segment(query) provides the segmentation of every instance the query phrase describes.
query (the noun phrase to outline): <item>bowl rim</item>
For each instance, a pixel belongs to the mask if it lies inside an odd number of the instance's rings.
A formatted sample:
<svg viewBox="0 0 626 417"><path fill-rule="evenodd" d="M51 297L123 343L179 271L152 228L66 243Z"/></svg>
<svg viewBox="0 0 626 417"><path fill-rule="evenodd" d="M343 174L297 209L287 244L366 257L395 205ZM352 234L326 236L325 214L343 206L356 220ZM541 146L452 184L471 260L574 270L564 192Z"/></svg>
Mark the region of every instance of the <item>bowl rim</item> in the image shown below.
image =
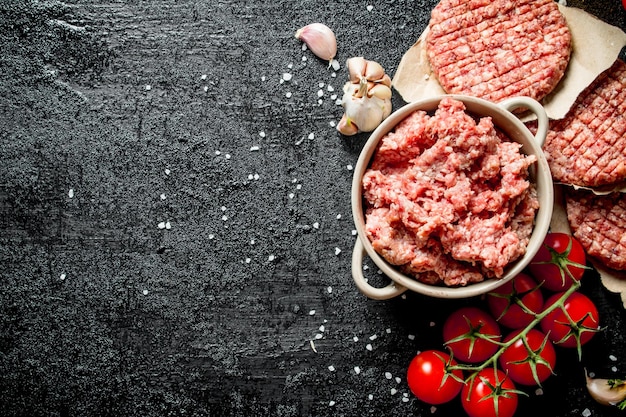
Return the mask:
<svg viewBox="0 0 626 417"><path fill-rule="evenodd" d="M479 98L461 95L445 94L419 100L408 104L395 111L378 126L366 142L359 155L354 171L351 192L352 212L358 239L362 247L379 269L395 284L399 285L400 293L406 288L414 292L437 298L468 298L486 293L502 285L524 270L539 249L549 229L552 215L554 199L553 181L547 161L541 147L545 134L541 137L534 137L521 120L509 110L517 105L516 99L521 99L522 106L530 100L540 106L536 101L527 97L516 97L505 103L498 104ZM524 255L511 263L507 268L503 277L499 279L493 278L459 287L450 287L427 284L400 272L375 251L364 229L364 208L362 194L362 178L382 137L394 128L398 123L416 110L434 111L444 97L449 97L462 101L469 112L479 117L491 117L496 125L515 141L522 143L524 153L536 155L537 159L531 174L536 185L540 206L535 216L534 226ZM355 270L356 266L352 264L353 276L356 282ZM500 126L503 123L509 123L507 127Z"/></svg>

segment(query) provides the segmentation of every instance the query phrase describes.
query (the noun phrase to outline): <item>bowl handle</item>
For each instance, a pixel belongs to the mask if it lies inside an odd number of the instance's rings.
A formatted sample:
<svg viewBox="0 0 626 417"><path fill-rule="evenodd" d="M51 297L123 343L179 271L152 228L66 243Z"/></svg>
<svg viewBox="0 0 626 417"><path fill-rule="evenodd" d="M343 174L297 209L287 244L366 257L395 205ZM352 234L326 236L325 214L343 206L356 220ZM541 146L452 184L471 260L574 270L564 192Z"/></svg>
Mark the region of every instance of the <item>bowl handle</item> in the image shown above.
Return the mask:
<svg viewBox="0 0 626 417"><path fill-rule="evenodd" d="M549 121L547 114L543 106L535 100L529 97L512 97L501 102L497 105L512 113L513 109L524 108L530 110L537 118L538 124L536 133L534 137L539 146L543 147L547 134Z"/></svg>
<svg viewBox="0 0 626 417"><path fill-rule="evenodd" d="M366 296L371 299L380 300L385 300L393 298L405 292L407 288L398 284L393 281L385 287L379 288L369 285L366 280L363 273L363 265L364 255L366 251L361 241L357 236L352 257L352 277L358 289Z"/></svg>

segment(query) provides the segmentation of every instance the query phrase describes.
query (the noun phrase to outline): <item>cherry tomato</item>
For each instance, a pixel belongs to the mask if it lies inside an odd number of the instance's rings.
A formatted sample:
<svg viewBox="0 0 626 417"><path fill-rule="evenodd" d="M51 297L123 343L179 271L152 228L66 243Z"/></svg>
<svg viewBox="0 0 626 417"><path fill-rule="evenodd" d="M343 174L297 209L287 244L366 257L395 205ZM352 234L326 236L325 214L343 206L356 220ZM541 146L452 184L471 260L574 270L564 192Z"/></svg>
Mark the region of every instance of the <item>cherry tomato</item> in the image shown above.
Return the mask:
<svg viewBox="0 0 626 417"><path fill-rule="evenodd" d="M463 375L460 370L448 371L446 367L458 364L446 353L435 350L428 350L420 353L413 358L409 365L407 372L407 382L411 391L418 399L432 405L440 404L451 401L458 395L463 386Z"/></svg>
<svg viewBox="0 0 626 417"><path fill-rule="evenodd" d="M599 316L598 311L594 303L586 296L579 292L574 292L564 301L563 308L557 308L544 317L540 324L541 328L556 345L569 348L580 347L578 341L583 345L588 342L599 329ZM547 308L555 303L564 293L556 293L546 300L545 308Z"/></svg>
<svg viewBox="0 0 626 417"><path fill-rule="evenodd" d="M518 394L515 390L515 385L506 375L502 370L491 368L485 368L479 372L473 381L468 381L464 386L461 395L461 400L463 408L469 417L512 417L517 409L518 399Z"/></svg>
<svg viewBox="0 0 626 417"><path fill-rule="evenodd" d="M626 0L622 0L622 5L625 10L626 10Z"/></svg>
<svg viewBox="0 0 626 417"><path fill-rule="evenodd" d="M464 307L453 312L445 321L443 327L443 339L447 347L451 349L454 358L460 361L472 363L476 363L484 361L490 357L496 352L498 345L492 341L501 341L501 334L499 326L493 317L485 311L476 307Z"/></svg>
<svg viewBox="0 0 626 417"><path fill-rule="evenodd" d="M524 385L539 385L551 375L554 369L556 362L556 351L551 341L547 338L545 334L535 329L530 329L525 338L519 338L505 350L499 358L499 364L503 371L516 383ZM517 330L507 336L504 341L507 342L515 338L523 330Z"/></svg>
<svg viewBox="0 0 626 417"><path fill-rule="evenodd" d="M586 256L583 248L579 241L567 234L554 232L547 234L540 248L529 265L530 272L539 283L543 283L543 288L556 292L560 291L564 291L571 287L573 280L580 281L586 269Z"/></svg>
<svg viewBox="0 0 626 417"><path fill-rule="evenodd" d="M515 277L487 295L487 302L490 312L496 319L499 324L512 329L516 329L525 327L534 319L534 315L527 311L531 311L537 314L541 312L544 304L544 298L534 279L527 274L521 273ZM521 303L528 310L523 309L520 305Z"/></svg>

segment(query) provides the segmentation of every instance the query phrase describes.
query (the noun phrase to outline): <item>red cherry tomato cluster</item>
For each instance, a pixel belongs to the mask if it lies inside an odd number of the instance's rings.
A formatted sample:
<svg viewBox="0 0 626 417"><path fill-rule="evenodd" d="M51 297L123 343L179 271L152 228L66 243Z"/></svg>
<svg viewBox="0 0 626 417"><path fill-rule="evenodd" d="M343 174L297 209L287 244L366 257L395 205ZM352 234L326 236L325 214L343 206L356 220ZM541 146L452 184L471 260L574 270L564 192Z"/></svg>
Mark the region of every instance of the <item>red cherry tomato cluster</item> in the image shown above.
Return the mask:
<svg viewBox="0 0 626 417"><path fill-rule="evenodd" d="M443 325L442 333L445 349L421 352L409 363L407 381L411 390L419 400L435 405L451 401L460 395L462 407L470 417L512 417L516 410L520 392L515 385L532 386L539 385L553 374L557 356L556 346L566 348L577 348L580 357L582 345L588 342L599 329L599 316L597 308L589 298L578 291L586 266L585 252L576 239L564 233L549 233L526 273L522 273L487 295L485 308L472 306L460 308L449 315Z"/></svg>

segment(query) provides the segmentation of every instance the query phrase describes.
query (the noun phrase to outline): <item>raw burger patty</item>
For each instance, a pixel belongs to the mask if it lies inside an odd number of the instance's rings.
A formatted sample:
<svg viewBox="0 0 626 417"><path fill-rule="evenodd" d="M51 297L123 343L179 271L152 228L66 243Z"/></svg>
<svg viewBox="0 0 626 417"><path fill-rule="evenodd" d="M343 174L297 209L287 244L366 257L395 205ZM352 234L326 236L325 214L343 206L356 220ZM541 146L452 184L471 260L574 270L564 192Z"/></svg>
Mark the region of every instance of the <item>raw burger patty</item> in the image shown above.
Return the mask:
<svg viewBox="0 0 626 417"><path fill-rule="evenodd" d="M589 191L569 191L566 197L567 216L574 235L579 240L586 251L590 256L599 260L608 267L620 270L626 270L626 193L613 193L608 195L598 196Z"/></svg>
<svg viewBox="0 0 626 417"><path fill-rule="evenodd" d="M571 50L571 35L564 18L554 0L442 0L432 11L426 42L426 48L432 69L446 93L464 94L483 98L497 102L510 97L524 95L540 100L552 91L562 77L568 64Z"/></svg>
<svg viewBox="0 0 626 417"><path fill-rule="evenodd" d="M551 123L544 149L554 179L564 183L582 186L594 187L626 181L626 63L618 59L610 68L596 78L592 84L581 93L565 118Z"/></svg>

